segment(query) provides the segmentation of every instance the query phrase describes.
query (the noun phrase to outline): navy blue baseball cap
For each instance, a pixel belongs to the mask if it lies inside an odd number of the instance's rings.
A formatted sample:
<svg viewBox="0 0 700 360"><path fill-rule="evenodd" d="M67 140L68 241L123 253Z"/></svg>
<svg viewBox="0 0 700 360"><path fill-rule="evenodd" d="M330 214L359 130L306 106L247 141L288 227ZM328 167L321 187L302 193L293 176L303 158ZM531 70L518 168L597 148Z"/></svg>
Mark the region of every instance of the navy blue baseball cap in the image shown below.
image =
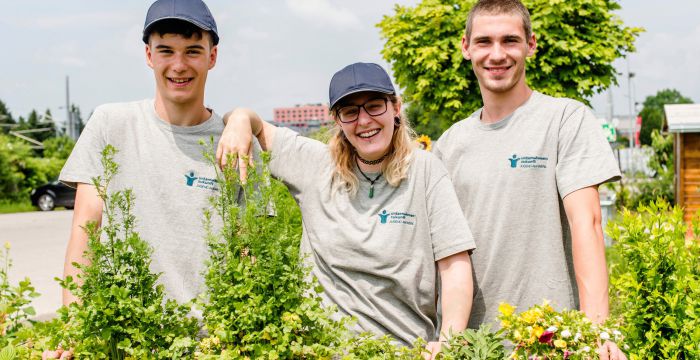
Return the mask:
<svg viewBox="0 0 700 360"><path fill-rule="evenodd" d="M347 66L334 74L331 80L329 88L329 99L330 103L329 107L332 108L340 100L344 97L358 92L369 91L373 91L388 94L395 94L396 92L388 73L379 65L372 63L363 63L359 62Z"/></svg>
<svg viewBox="0 0 700 360"><path fill-rule="evenodd" d="M219 40L216 23L207 5L202 0L156 0L150 7L147 13L143 33L143 39L144 43L148 43L148 38L151 32L153 25L159 21L169 19L176 19L188 22L211 34L214 46L218 44Z"/></svg>

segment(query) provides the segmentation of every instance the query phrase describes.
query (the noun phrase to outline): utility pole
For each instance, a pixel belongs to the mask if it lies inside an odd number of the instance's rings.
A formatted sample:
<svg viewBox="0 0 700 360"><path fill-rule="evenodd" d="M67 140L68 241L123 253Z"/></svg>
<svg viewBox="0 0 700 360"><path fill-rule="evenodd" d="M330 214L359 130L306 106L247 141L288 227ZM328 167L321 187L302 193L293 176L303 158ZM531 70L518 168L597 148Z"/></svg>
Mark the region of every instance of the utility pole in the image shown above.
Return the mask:
<svg viewBox="0 0 700 360"><path fill-rule="evenodd" d="M632 156L634 152L634 139L635 135L636 123L634 111L634 100L632 92L632 79L636 73L630 72L629 59L627 59L628 81L628 91L629 113L629 139L628 162L628 170L634 173L633 165L633 161Z"/></svg>
<svg viewBox="0 0 700 360"><path fill-rule="evenodd" d="M66 130L67 134L71 139L75 140L75 137L73 133L73 129L72 112L70 106L69 83L69 76L66 76L66 111L67 115L66 120Z"/></svg>

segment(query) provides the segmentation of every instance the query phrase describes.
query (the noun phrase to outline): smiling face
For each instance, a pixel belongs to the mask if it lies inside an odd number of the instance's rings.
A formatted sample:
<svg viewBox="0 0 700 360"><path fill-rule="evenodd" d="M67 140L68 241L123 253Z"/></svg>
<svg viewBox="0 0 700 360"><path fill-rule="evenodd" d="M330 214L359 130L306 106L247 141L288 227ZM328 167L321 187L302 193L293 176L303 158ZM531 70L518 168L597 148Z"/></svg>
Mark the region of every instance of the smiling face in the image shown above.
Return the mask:
<svg viewBox="0 0 700 360"><path fill-rule="evenodd" d="M156 97L165 102L177 105L191 105L203 104L204 98L204 90L208 71L213 68L216 62L218 48L210 45L209 33L201 37L195 36L188 38L175 34L164 34L152 33L149 42L146 46L146 54L148 65L153 69L156 80Z"/></svg>
<svg viewBox="0 0 700 360"><path fill-rule="evenodd" d="M361 92L344 97L337 109L341 109L345 106L362 105L364 104L364 108L360 107L357 119L353 122L347 123L340 122L336 112L336 120L349 142L355 149L359 156L366 160L375 160L380 158L387 153L391 145L395 127L394 122L394 117L400 113L400 103L394 103L388 100L385 94L373 92ZM366 109L370 109L370 112L375 113L373 109L381 99L386 99L386 112L380 115L373 116L369 115Z"/></svg>
<svg viewBox="0 0 700 360"><path fill-rule="evenodd" d="M524 30L522 17L515 14L481 14L474 16L470 37L462 39L462 52L466 60L472 61L472 67L479 82L482 95L495 94L506 94L513 91L517 91L527 87L525 79L525 62L527 57L531 56L535 53L536 43L534 33L527 38Z"/></svg>

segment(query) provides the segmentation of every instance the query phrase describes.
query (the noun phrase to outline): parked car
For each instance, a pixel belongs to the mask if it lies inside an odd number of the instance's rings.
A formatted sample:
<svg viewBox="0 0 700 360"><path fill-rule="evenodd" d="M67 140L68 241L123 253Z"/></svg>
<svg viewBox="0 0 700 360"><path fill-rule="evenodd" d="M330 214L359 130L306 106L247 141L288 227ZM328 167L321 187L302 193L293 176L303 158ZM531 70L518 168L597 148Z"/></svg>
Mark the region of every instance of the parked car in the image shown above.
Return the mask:
<svg viewBox="0 0 700 360"><path fill-rule="evenodd" d="M32 190L31 195L31 199L32 205L36 206L43 211L51 211L56 207L60 207L62 206L68 209L72 209L74 206L76 190L58 181L53 181Z"/></svg>

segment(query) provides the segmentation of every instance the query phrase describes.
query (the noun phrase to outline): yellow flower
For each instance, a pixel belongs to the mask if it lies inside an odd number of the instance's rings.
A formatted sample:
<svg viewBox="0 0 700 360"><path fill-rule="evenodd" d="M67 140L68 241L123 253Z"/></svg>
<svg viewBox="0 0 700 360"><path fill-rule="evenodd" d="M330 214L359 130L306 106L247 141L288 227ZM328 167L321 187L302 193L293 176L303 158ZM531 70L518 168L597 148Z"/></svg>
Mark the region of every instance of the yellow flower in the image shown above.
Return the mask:
<svg viewBox="0 0 700 360"><path fill-rule="evenodd" d="M532 328L532 330L531 335L535 337L536 338L538 338L543 334L544 330L545 329L540 326L536 326Z"/></svg>
<svg viewBox="0 0 700 360"><path fill-rule="evenodd" d="M9 241L7 241L8 242L5 242L4 246L8 251L11 247L11 245Z"/></svg>
<svg viewBox="0 0 700 360"><path fill-rule="evenodd" d="M560 348L564 348L568 345L567 344L564 340L556 340L552 343L554 343L555 347Z"/></svg>
<svg viewBox="0 0 700 360"><path fill-rule="evenodd" d="M529 324L533 324L537 322L542 316L543 314L541 310L537 308L533 308L523 312L521 316L524 321Z"/></svg>
<svg viewBox="0 0 700 360"><path fill-rule="evenodd" d="M430 151L432 146L432 142L430 138L426 135L420 135L416 140L416 141L422 149L427 150L425 151Z"/></svg>
<svg viewBox="0 0 700 360"><path fill-rule="evenodd" d="M503 302L499 304L498 310L501 314L505 316L509 316L513 314L515 309L516 308L511 305L507 303Z"/></svg>

